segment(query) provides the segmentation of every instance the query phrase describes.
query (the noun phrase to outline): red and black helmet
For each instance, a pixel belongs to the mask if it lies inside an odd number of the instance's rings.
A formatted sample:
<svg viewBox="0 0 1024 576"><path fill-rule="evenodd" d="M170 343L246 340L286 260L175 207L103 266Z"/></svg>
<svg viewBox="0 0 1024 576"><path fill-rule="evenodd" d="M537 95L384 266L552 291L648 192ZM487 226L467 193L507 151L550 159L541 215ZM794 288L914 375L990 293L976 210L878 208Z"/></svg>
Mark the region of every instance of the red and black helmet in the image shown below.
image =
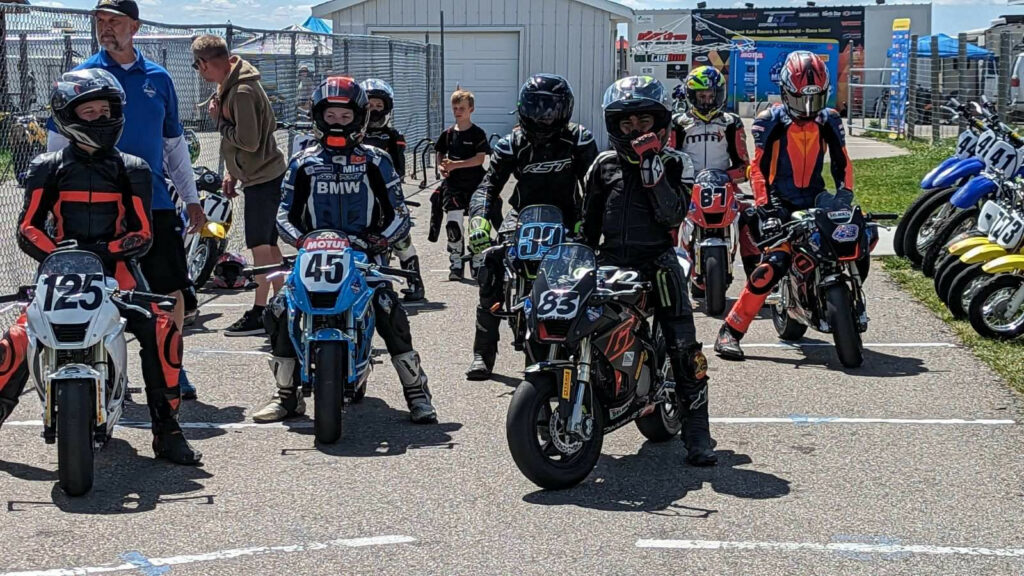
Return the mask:
<svg viewBox="0 0 1024 576"><path fill-rule="evenodd" d="M311 98L314 128L314 134L318 141L326 148L334 150L350 150L359 144L362 140L368 124L368 100L365 92L361 86L350 77L333 76L325 79L314 91ZM346 125L328 124L324 119L324 111L332 106L350 109L354 115L353 121Z"/></svg>
<svg viewBox="0 0 1024 576"><path fill-rule="evenodd" d="M831 90L829 73L823 59L809 51L794 51L788 55L779 77L782 99L792 116L798 119L810 119L816 117L826 106Z"/></svg>

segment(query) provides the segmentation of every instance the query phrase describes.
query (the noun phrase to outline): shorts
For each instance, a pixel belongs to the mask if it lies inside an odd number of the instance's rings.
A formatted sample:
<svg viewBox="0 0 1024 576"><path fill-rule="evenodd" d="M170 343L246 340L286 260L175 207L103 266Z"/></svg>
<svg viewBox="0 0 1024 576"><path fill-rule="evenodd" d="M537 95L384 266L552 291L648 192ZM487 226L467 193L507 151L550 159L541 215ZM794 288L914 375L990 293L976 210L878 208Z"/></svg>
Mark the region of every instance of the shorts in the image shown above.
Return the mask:
<svg viewBox="0 0 1024 576"><path fill-rule="evenodd" d="M277 221L277 214L281 199L281 191L284 174L272 180L259 184L245 186L243 190L244 200L245 242L247 248L251 249L258 246L268 245L272 246L276 245L278 240Z"/></svg>
<svg viewBox="0 0 1024 576"><path fill-rule="evenodd" d="M167 295L186 288L189 284L186 254L182 237L182 221L175 210L152 210L152 221L153 240L150 249L140 260L142 271L152 293Z"/></svg>

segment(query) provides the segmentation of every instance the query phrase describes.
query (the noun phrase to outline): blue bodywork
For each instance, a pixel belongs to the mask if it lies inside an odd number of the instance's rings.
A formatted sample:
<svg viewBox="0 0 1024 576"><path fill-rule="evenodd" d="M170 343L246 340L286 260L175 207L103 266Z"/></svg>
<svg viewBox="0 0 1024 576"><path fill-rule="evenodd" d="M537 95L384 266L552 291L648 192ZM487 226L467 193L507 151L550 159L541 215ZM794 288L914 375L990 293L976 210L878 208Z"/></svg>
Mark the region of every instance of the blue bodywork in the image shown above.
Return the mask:
<svg viewBox="0 0 1024 576"><path fill-rule="evenodd" d="M980 200L989 195L993 194L999 190L999 185L987 176L981 176L972 179L965 184L956 191L950 200L951 204L958 208L963 209L970 208L977 205Z"/></svg>
<svg viewBox="0 0 1024 576"><path fill-rule="evenodd" d="M980 174L985 167L984 161L979 158L967 158L951 164L944 170L936 175L932 183L932 188L944 188L957 185L964 180Z"/></svg>
<svg viewBox="0 0 1024 576"><path fill-rule="evenodd" d="M379 283L368 284L366 276L356 265L369 262L365 254L346 247L340 250L332 250L323 253L338 256L348 255L339 266L343 266L343 278L333 292L309 292L303 282L300 265L307 250L301 247L295 259L296 264L287 277L284 289L288 307L289 335L297 353L300 364L303 384L311 384L311 377L309 360L316 345L321 342L342 342L347 359L345 363L347 388L353 391L369 375L375 317L371 299ZM317 321L320 317L336 318L331 327L312 328L327 323ZM329 302L330 306L324 307Z"/></svg>
<svg viewBox="0 0 1024 576"><path fill-rule="evenodd" d="M941 163L926 174L922 180L920 186L923 189L927 190L936 188L934 181L936 177L946 169L960 161L959 156L953 156L948 158Z"/></svg>

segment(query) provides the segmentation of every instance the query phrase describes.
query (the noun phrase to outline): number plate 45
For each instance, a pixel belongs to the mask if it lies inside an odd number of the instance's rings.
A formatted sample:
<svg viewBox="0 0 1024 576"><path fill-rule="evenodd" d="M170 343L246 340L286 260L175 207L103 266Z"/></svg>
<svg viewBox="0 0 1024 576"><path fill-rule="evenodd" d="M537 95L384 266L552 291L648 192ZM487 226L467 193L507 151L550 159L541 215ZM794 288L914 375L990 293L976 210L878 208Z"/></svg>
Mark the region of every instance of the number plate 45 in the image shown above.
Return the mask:
<svg viewBox="0 0 1024 576"><path fill-rule="evenodd" d="M337 253L321 251L303 252L294 268L300 275L303 286L310 292L333 292L338 290L351 264L351 251Z"/></svg>

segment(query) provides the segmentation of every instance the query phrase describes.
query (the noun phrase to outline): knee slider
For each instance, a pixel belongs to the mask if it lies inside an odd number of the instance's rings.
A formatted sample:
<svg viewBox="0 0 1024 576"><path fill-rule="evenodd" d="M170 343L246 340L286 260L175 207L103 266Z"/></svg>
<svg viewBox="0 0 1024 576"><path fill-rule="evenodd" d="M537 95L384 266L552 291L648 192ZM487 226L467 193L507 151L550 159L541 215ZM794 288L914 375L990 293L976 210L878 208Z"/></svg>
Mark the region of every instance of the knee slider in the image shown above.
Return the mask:
<svg viewBox="0 0 1024 576"><path fill-rule="evenodd" d="M448 221L446 224L446 231L449 242L456 243L461 242L463 237L462 228L457 221Z"/></svg>

